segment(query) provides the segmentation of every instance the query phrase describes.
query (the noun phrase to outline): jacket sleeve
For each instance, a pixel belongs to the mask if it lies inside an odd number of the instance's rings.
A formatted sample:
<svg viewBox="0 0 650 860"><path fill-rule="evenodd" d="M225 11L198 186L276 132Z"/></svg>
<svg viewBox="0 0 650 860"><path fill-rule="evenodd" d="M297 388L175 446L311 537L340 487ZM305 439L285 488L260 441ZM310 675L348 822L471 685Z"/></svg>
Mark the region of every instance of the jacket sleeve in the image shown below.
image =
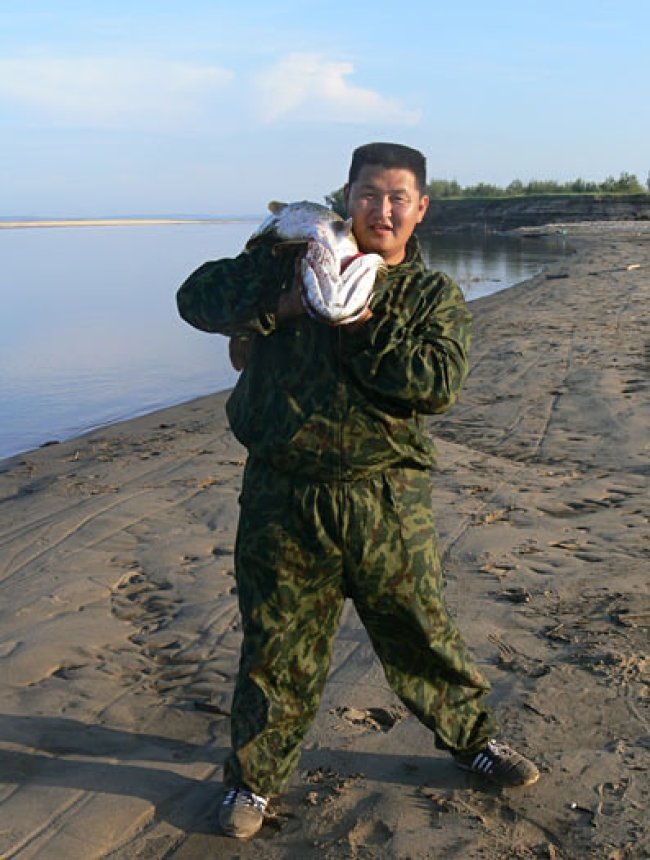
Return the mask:
<svg viewBox="0 0 650 860"><path fill-rule="evenodd" d="M469 368L468 353L471 339L472 319L460 289L448 276L438 275L418 294L416 310L406 319L398 312L387 306L357 330L342 336L345 367L356 385L379 407L398 414L417 412L426 414L443 413L455 402Z"/></svg>
<svg viewBox="0 0 650 860"><path fill-rule="evenodd" d="M177 292L177 305L181 317L193 326L207 332L216 332L231 336L257 333L267 335L275 330L277 323L276 311L281 291L291 287L294 270L294 256L290 254L274 255L270 247L262 246L243 252L235 257L205 263L189 276Z"/></svg>

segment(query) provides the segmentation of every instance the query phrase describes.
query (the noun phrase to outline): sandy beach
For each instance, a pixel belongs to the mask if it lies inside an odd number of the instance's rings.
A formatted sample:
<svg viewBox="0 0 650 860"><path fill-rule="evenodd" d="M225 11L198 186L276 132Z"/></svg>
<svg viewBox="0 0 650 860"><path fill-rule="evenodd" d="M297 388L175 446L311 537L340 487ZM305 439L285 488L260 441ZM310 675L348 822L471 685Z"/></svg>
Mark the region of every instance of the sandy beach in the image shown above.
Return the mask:
<svg viewBox="0 0 650 860"><path fill-rule="evenodd" d="M235 218L230 219L198 218L104 218L88 219L47 219L29 220L25 219L0 221L0 229L60 228L81 227L115 227L172 225L206 223L221 223L234 222L248 220Z"/></svg>
<svg viewBox="0 0 650 860"><path fill-rule="evenodd" d="M271 816L258 839L243 844L219 836L215 822L240 637L232 559L244 452L227 428L224 394L214 395L0 462L0 682L0 857L47 860L256 858L381 860L650 858L650 526L650 330L650 230L635 226L565 226L576 252L527 283L472 303L477 326L470 378L459 402L448 415L429 422L440 447L433 502L445 558L450 606L490 681L505 737L540 764L542 779L530 788L502 791L458 770L391 692L351 605L346 609L326 694L289 792L270 807Z"/></svg>

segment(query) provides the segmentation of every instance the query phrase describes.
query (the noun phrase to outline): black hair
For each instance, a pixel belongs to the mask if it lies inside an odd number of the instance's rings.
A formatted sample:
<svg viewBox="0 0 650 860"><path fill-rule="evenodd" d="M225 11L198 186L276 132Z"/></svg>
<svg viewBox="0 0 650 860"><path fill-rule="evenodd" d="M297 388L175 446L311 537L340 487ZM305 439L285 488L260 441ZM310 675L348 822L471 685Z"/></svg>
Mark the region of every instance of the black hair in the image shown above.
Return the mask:
<svg viewBox="0 0 650 860"><path fill-rule="evenodd" d="M361 146L354 150L349 172L348 182L349 186L357 179L364 165L373 165L388 169L408 169L414 174L417 188L421 194L425 189L426 183L426 158L420 151L401 144L384 142L376 142Z"/></svg>

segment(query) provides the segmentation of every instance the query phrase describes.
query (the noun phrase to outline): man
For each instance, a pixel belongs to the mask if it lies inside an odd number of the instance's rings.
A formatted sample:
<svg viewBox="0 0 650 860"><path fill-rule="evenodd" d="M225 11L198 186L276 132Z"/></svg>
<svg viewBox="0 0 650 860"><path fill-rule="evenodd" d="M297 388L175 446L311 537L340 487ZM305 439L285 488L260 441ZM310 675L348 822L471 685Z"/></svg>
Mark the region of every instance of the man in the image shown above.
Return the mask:
<svg viewBox="0 0 650 860"><path fill-rule="evenodd" d="M232 707L232 750L225 766L226 794L219 813L220 827L229 836L245 838L260 830L268 798L283 791L298 761L301 742L317 711L330 663L331 651L345 597L353 600L392 688L413 713L433 731L436 745L451 752L458 764L503 786L532 784L540 775L535 765L504 744L493 742L497 724L484 699L490 685L475 666L446 610L430 500L430 472L436 459L433 444L421 429L419 415L441 413L454 403L466 374L471 319L460 290L446 275L425 270L414 230L427 211L425 160L420 152L401 145L376 142L356 149L344 195L360 251L381 254L389 274L377 283L370 304L359 323L331 327L304 314L295 257L260 246L235 258L203 264L180 288L177 299L181 316L197 328L250 339L250 354L226 408L234 434L250 450L243 483L235 559L243 634L240 668Z"/></svg>

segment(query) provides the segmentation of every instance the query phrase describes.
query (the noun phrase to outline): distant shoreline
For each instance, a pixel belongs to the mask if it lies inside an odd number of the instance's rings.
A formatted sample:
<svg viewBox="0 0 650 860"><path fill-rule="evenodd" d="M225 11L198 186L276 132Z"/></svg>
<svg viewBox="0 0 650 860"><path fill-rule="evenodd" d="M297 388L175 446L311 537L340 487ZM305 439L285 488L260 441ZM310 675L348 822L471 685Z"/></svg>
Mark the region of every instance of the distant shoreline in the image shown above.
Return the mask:
<svg viewBox="0 0 650 860"><path fill-rule="evenodd" d="M221 224L228 223L243 223L257 219L241 217L231 218L108 218L86 219L48 219L0 221L0 229L43 228L90 227L150 226L207 223Z"/></svg>

